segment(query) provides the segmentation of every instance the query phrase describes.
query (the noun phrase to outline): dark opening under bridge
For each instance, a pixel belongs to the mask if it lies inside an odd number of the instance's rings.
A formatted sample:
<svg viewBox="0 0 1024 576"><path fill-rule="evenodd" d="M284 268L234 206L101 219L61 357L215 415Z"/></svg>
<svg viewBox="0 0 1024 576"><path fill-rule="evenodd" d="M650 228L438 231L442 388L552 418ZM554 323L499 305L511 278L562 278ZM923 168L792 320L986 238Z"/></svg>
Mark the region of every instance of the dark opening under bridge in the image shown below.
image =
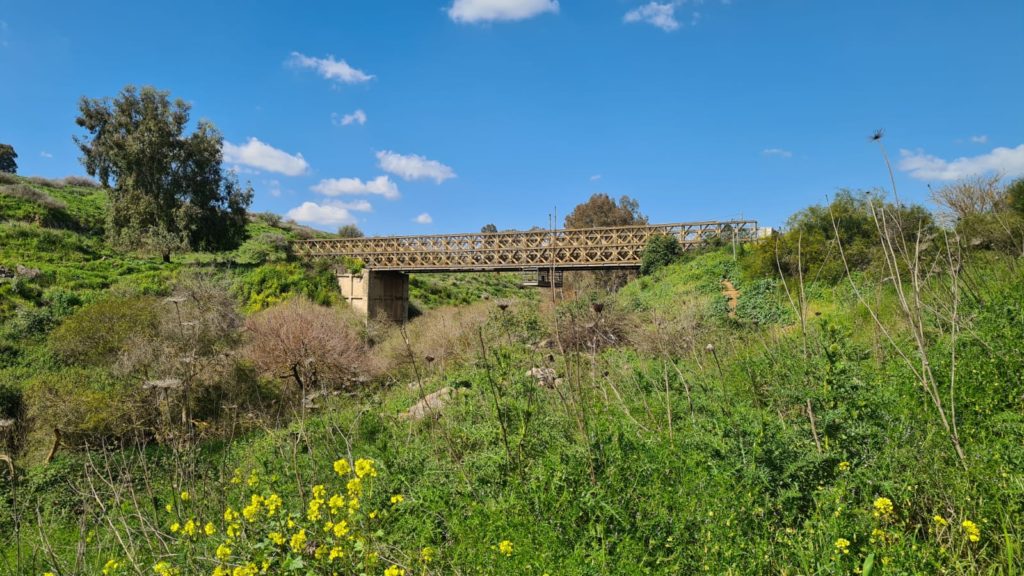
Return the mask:
<svg viewBox="0 0 1024 576"><path fill-rule="evenodd" d="M749 220L729 220L597 228L545 230L488 233L379 237L348 239L315 239L296 242L293 247L297 256L308 259L358 259L365 264L363 272L355 275L339 270L338 278L342 293L352 306L372 318L382 313L395 321L404 322L408 313L408 272L447 272L516 271L535 272L544 280L549 272L640 268L644 248L653 235L666 235L676 238L684 251L716 241L736 243L749 241L757 237L757 222Z"/></svg>

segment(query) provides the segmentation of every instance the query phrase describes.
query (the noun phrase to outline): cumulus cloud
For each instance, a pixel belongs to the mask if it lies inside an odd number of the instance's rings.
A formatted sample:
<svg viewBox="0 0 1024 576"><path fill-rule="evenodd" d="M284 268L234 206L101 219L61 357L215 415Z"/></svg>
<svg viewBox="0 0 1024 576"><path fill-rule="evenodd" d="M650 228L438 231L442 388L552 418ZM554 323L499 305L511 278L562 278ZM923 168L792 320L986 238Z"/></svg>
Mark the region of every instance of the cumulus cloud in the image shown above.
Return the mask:
<svg viewBox="0 0 1024 576"><path fill-rule="evenodd" d="M307 56L298 52L292 52L289 63L296 67L313 69L322 77L348 84L355 84L370 81L374 76L352 67L344 60L335 60L333 56L329 55L325 58L319 58Z"/></svg>
<svg viewBox="0 0 1024 576"><path fill-rule="evenodd" d="M389 199L397 199L400 195L397 185L387 176L381 176L365 182L358 178L324 179L310 188L315 192L327 196L356 195L379 195Z"/></svg>
<svg viewBox="0 0 1024 576"><path fill-rule="evenodd" d="M308 170L309 166L300 153L292 155L262 142L253 136L246 144L238 145L225 141L223 145L223 154L225 162L292 176L304 175Z"/></svg>
<svg viewBox="0 0 1024 576"><path fill-rule="evenodd" d="M670 2L662 3L652 2L629 11L624 15L624 22L629 23L647 23L668 32L678 29L680 25L676 17L675 12L680 2Z"/></svg>
<svg viewBox="0 0 1024 576"><path fill-rule="evenodd" d="M998 147L985 154L969 157L961 157L951 161L927 154L922 150L911 151L904 149L900 151L901 157L899 165L900 170L907 172L914 178L922 180L954 180L986 173L999 173L1011 178L1024 175L1024 143L1014 148Z"/></svg>
<svg viewBox="0 0 1024 576"><path fill-rule="evenodd" d="M356 223L356 218L352 215L353 211L369 212L372 208L368 201L363 200L351 203L328 201L323 203L305 202L299 206L291 209L286 213L286 217L301 223L328 226L335 226Z"/></svg>
<svg viewBox="0 0 1024 576"><path fill-rule="evenodd" d="M762 155L766 156L775 157L788 158L792 157L793 153L791 151L779 148L768 148L761 151Z"/></svg>
<svg viewBox="0 0 1024 576"><path fill-rule="evenodd" d="M455 0L448 10L449 17L454 21L462 23L470 23L494 21L511 21L522 20L546 13L559 13L559 0Z"/></svg>
<svg viewBox="0 0 1024 576"><path fill-rule="evenodd" d="M378 159L380 168L386 172L396 175L406 180L433 179L439 184L448 179L455 178L456 175L452 168L437 161L431 160L419 155L404 155L389 151L379 151L376 155Z"/></svg>
<svg viewBox="0 0 1024 576"><path fill-rule="evenodd" d="M363 125L367 122L367 116L362 109L358 109L350 114L340 115L332 112L332 123L339 126L347 126L356 123Z"/></svg>
<svg viewBox="0 0 1024 576"><path fill-rule="evenodd" d="M427 213L422 213L414 219L416 223L423 224L429 224L433 222L432 217Z"/></svg>

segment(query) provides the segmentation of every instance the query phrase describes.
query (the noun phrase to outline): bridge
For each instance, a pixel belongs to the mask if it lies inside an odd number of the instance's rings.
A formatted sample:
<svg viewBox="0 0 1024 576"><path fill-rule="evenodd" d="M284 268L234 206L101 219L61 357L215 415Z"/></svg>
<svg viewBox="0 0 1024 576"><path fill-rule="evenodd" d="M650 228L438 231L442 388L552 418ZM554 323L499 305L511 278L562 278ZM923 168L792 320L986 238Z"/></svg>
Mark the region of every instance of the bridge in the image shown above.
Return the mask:
<svg viewBox="0 0 1024 576"><path fill-rule="evenodd" d="M350 259L362 261L365 266L359 275L339 271L338 278L343 295L354 308L372 318L382 313L398 323L406 320L408 312L408 272L448 272L519 271L536 273L544 279L549 271L558 273L569 270L635 269L640 267L643 251L652 236L665 235L676 238L684 252L716 241L731 243L746 242L757 237L757 222L750 220L730 220L578 229L541 230L488 233L303 240L293 243L293 250L300 258L335 260Z"/></svg>

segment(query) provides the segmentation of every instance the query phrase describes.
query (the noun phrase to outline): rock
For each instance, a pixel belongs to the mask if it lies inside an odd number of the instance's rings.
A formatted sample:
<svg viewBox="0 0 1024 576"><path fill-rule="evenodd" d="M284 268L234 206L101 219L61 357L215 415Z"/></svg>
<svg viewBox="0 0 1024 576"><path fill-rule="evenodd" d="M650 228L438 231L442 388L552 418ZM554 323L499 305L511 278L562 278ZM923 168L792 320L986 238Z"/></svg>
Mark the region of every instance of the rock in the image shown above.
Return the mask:
<svg viewBox="0 0 1024 576"><path fill-rule="evenodd" d="M526 372L525 376L534 378L538 384L544 387L551 388L556 385L557 377L557 373L554 368L539 367L535 367Z"/></svg>
<svg viewBox="0 0 1024 576"><path fill-rule="evenodd" d="M16 275L28 279L34 279L39 276L41 272L39 269L31 268L18 264L16 267Z"/></svg>
<svg viewBox="0 0 1024 576"><path fill-rule="evenodd" d="M420 421L429 416L436 418L440 417L442 409L455 397L457 393L455 389L449 386L445 386L439 390L427 395L420 400L406 411L399 415L399 419L409 421Z"/></svg>

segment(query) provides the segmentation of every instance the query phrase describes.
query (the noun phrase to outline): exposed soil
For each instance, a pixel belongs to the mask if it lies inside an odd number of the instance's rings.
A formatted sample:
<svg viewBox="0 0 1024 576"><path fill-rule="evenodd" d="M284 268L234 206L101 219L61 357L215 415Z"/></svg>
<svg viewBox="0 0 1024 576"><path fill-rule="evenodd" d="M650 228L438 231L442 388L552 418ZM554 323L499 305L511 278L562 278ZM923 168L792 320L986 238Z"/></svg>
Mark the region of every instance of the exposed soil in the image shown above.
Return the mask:
<svg viewBox="0 0 1024 576"><path fill-rule="evenodd" d="M721 282L723 289L722 293L727 299L727 303L729 311L729 317L734 318L736 317L736 310L738 303L738 298L741 293L737 290L729 279L723 279Z"/></svg>

